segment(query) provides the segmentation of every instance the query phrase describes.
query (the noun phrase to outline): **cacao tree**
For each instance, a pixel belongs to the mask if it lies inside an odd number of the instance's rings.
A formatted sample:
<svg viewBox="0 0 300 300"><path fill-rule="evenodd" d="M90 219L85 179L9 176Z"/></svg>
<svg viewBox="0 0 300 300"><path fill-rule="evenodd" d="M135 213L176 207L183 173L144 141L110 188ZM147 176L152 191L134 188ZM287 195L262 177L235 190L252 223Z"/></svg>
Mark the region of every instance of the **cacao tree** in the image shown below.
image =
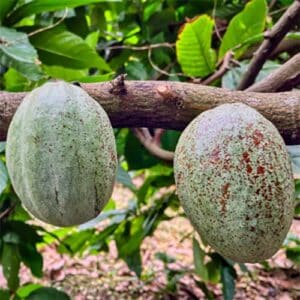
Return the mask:
<svg viewBox="0 0 300 300"><path fill-rule="evenodd" d="M54 244L58 253L74 256L81 256L109 251L109 244L115 242L118 255L142 281L143 271L141 247L145 238L153 235L159 224L184 215L175 188L173 165L174 152L182 130L200 113L225 103L241 102L254 108L275 125L285 142L292 160L296 191L294 220L299 220L300 206L300 94L300 53L300 2L289 0L272 1L250 0L183 1L179 0L120 1L112 0L5 0L0 3L0 141L0 262L7 285L0 289L0 299L70 299L64 292L32 282L20 285L19 272L23 263L36 278L43 278L43 259L40 251L45 245ZM33 218L23 207L13 187L7 170L5 153L7 132L12 119L21 102L28 93L46 82L59 80L70 82L84 90L104 108L114 129L118 162L116 181L131 192L133 197L126 207L118 208L111 198L99 216L79 226L60 229L33 222ZM224 299L233 299L237 271L250 272L245 265L236 263L220 255L208 246L204 238L193 231L183 238L192 240L194 264L193 280L208 300L216 298L211 287L221 282ZM167 281L164 295L174 295L186 270L174 270L169 265L176 260L171 253L163 253L158 250L155 257L164 264ZM300 238L288 234L282 247L294 267L300 266ZM143 179L140 184L133 183L135 177ZM261 263L268 270L268 261Z"/></svg>

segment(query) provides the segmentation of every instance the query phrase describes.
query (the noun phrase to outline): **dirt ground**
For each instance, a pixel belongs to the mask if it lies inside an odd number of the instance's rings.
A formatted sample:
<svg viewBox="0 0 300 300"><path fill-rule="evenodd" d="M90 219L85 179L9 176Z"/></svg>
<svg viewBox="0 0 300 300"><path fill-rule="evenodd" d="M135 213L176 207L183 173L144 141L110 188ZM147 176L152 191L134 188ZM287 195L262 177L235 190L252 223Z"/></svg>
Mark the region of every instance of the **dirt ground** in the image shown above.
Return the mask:
<svg viewBox="0 0 300 300"><path fill-rule="evenodd" d="M195 286L192 276L189 272L193 267L193 258L191 238L185 236L193 230L187 219L178 217L170 221L162 222L152 237L147 237L142 245L143 271L143 280L139 280L127 267L123 261L117 259L117 251L115 245L111 241L109 253L101 253L97 255L88 255L81 258L77 257L70 258L66 255L61 255L56 252L55 245L48 246L42 249L44 260L44 276L42 281L32 277L29 271L23 266L21 272L21 282L40 282L46 285L59 288L67 292L74 300L115 299L205 299L201 290ZM300 299L300 269L295 267L285 256L284 251L280 250L269 262L272 267L267 273L262 266L258 264L247 265L252 274L239 272L236 288L235 299L278 299L282 300L295 299ZM177 292L172 294L165 291L166 279L163 263L154 257L156 252L165 252L169 255L176 258L176 262L169 266L173 269L187 269L186 275L179 280ZM120 203L124 203L124 199L128 199L129 193L120 187L116 187L113 197ZM211 285L210 289L214 292L216 299L223 299L220 285ZM300 237L300 220L295 220L290 232ZM6 285L0 271L0 288Z"/></svg>

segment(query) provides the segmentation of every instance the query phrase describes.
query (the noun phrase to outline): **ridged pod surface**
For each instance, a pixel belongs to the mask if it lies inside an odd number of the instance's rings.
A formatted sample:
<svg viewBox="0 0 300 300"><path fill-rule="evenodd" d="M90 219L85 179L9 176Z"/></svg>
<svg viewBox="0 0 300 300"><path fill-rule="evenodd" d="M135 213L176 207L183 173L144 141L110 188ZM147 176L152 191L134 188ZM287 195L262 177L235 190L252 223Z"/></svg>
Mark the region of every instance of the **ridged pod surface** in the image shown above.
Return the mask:
<svg viewBox="0 0 300 300"><path fill-rule="evenodd" d="M294 200L294 185L290 160L283 140L274 125L255 110L243 104L225 104L201 114L189 124L181 136L176 148L174 165L175 171L175 178L178 194L186 214L202 238L210 244L220 254L237 262L259 262L272 256L280 247L290 227L293 218Z"/></svg>
<svg viewBox="0 0 300 300"><path fill-rule="evenodd" d="M45 222L59 226L67 226L81 224L97 216L111 196L117 167L117 158L114 133L107 115L100 105L79 87L63 82L51 82L39 87L26 96L17 110L10 125L7 138L6 154L8 171L14 188L23 205L32 215Z"/></svg>

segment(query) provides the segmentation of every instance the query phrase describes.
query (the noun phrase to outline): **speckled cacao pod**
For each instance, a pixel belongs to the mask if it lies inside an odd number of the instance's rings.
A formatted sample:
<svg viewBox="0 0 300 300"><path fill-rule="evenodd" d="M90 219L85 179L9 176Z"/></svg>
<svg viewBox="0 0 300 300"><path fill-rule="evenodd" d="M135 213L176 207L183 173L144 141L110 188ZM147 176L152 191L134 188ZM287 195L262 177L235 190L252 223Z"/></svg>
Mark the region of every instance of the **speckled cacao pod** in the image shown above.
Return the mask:
<svg viewBox="0 0 300 300"><path fill-rule="evenodd" d="M181 136L176 149L174 165L176 183L178 194L186 214L203 239L207 241L218 253L237 262L259 262L272 256L281 245L288 231L292 221L294 204L294 185L290 160L283 140L274 125L255 110L243 104L236 103L222 105L214 109L204 112L190 123Z"/></svg>
<svg viewBox="0 0 300 300"><path fill-rule="evenodd" d="M57 82L46 84L36 89L25 97L13 118L8 131L6 154L8 169L14 189L27 210L40 220L58 226L69 226L83 223L97 216L110 198L116 173L117 159L115 141L112 127L106 114L102 107L83 90L76 86L62 82Z"/></svg>

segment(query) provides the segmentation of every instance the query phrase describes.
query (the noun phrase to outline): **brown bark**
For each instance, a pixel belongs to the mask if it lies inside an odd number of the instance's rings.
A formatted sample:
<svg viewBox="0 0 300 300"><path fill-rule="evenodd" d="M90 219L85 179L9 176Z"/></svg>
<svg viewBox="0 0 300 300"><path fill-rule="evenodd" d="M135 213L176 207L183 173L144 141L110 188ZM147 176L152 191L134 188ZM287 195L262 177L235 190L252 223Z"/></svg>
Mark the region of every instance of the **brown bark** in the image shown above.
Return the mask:
<svg viewBox="0 0 300 300"><path fill-rule="evenodd" d="M300 15L300 0L295 0L294 2L281 17L271 30L265 33L265 38L263 42L254 55L250 62L248 70L245 73L237 89L239 90L243 90L247 88L254 83L255 79L265 62L273 51L278 45L282 40L286 34L290 29L294 27L298 20Z"/></svg>
<svg viewBox="0 0 300 300"><path fill-rule="evenodd" d="M285 91L290 90L300 84L300 53L293 57L284 64L282 65L268 76L262 80L258 82L246 89L246 91L257 92L274 92Z"/></svg>
<svg viewBox="0 0 300 300"><path fill-rule="evenodd" d="M88 92L95 100L101 104L108 114L114 127L141 127L174 129L181 130L196 116L200 113L206 110L225 103L243 102L256 109L260 112L276 126L284 138L287 144L300 144L300 92L270 93L259 93L234 91L188 83L164 81L124 81L124 86L119 87L109 82L89 84L82 84L82 88ZM5 139L8 127L14 113L26 93L16 93L0 92L0 141Z"/></svg>

